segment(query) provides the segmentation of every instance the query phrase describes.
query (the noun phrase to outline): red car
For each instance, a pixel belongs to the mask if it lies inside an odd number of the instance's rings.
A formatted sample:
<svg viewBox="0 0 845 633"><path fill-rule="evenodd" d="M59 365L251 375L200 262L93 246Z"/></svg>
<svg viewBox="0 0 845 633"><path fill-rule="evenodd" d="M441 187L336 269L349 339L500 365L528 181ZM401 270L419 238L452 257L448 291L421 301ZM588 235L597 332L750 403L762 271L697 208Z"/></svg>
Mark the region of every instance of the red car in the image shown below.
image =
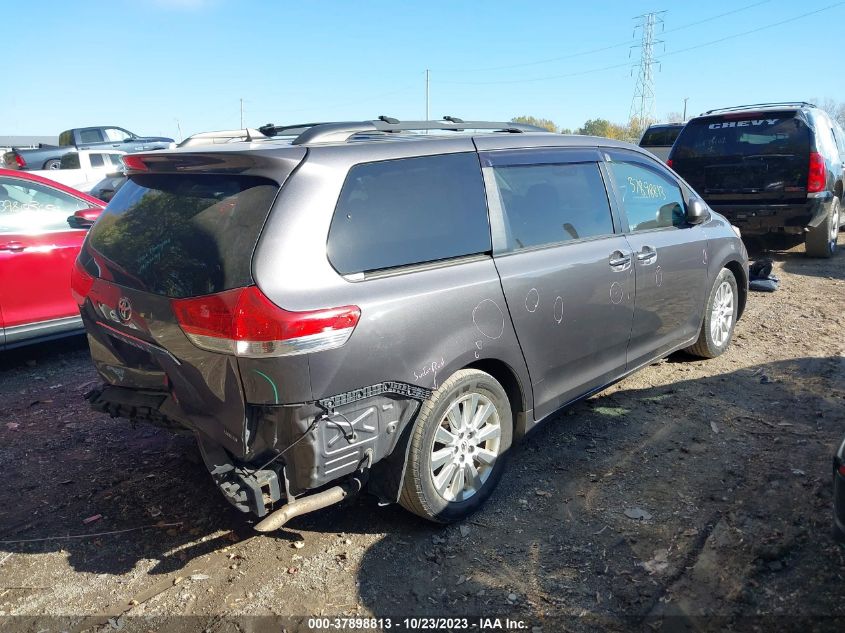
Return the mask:
<svg viewBox="0 0 845 633"><path fill-rule="evenodd" d="M0 350L83 331L78 308L71 294L70 282L72 268L87 231L105 207L104 202L59 183L22 171L0 169Z"/></svg>

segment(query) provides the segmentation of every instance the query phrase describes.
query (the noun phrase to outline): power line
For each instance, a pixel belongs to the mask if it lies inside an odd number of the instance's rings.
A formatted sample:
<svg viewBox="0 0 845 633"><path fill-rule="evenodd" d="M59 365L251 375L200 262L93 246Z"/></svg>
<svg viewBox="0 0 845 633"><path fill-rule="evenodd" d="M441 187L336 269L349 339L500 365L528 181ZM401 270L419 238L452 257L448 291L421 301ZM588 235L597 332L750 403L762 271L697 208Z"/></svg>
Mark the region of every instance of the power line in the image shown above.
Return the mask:
<svg viewBox="0 0 845 633"><path fill-rule="evenodd" d="M580 52L544 59L502 66L470 69L435 69L434 72L441 73L461 73L495 71L526 67L560 61L597 53L630 46L630 39L626 41ZM751 4L680 26L664 32L672 33L750 9L767 3L772 0L760 0Z"/></svg>
<svg viewBox="0 0 845 633"><path fill-rule="evenodd" d="M596 73L629 66L628 62L564 74L526 79L483 81L478 82L472 81L432 80L433 83L465 85L496 85L528 83L562 79ZM839 2L783 20L707 42L663 54L654 60L659 61L666 57L716 44L728 40L762 31L802 19L845 4L844 2Z"/></svg>
<svg viewBox="0 0 845 633"><path fill-rule="evenodd" d="M659 57L658 60L670 56L697 49L746 35L756 33L771 28L792 22L845 4L845 1L834 3L818 9L811 11L777 22L740 33L727 36L718 39L666 53Z"/></svg>

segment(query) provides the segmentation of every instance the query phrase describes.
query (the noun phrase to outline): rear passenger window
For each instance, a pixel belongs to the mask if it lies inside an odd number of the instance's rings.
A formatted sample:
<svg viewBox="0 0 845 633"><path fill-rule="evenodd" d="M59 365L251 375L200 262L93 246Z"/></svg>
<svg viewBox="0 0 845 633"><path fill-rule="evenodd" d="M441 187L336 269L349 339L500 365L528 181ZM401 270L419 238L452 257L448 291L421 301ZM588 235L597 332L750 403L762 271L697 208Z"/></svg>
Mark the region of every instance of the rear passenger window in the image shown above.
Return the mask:
<svg viewBox="0 0 845 633"><path fill-rule="evenodd" d="M80 130L78 134L79 134L79 142L82 144L103 142L102 132L98 129L87 129L85 130Z"/></svg>
<svg viewBox="0 0 845 633"><path fill-rule="evenodd" d="M103 154L91 154L89 158L90 158L90 163L92 168L96 168L104 166Z"/></svg>
<svg viewBox="0 0 845 633"><path fill-rule="evenodd" d="M333 266L343 275L441 260L491 251L491 240L483 183L478 158L474 152L393 160L357 165L350 170L341 192L328 236L328 257Z"/></svg>
<svg viewBox="0 0 845 633"><path fill-rule="evenodd" d="M631 231L640 231L674 226L679 227L685 224L685 208L682 193L677 183L657 171L636 163L612 161L608 164L621 198L622 207L627 217Z"/></svg>
<svg viewBox="0 0 845 633"><path fill-rule="evenodd" d="M605 187L597 163L566 163L502 166L493 168L505 218L508 250L517 250L574 240L613 234L613 224Z"/></svg>

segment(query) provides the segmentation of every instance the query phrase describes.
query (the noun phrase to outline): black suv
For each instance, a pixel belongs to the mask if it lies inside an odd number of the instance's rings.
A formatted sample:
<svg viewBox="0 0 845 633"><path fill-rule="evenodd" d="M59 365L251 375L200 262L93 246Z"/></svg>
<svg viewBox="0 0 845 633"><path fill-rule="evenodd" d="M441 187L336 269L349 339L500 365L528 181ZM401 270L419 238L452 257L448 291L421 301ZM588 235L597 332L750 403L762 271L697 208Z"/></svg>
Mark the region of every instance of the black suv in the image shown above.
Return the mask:
<svg viewBox="0 0 845 633"><path fill-rule="evenodd" d="M691 120L685 127L674 144L667 163L699 193L712 208L722 214L747 235L783 234L804 237L807 255L830 258L835 251L839 229L843 218L840 209L843 187L843 163L845 159L845 132L822 109L805 102L748 105L709 111Z"/></svg>

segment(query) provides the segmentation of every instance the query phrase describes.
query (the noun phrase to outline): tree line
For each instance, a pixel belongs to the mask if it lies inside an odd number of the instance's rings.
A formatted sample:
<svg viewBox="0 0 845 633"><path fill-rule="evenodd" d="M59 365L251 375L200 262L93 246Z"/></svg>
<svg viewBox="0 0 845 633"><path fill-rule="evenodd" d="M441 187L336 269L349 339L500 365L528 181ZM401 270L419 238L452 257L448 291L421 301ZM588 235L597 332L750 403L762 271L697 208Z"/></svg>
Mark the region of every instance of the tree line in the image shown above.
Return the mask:
<svg viewBox="0 0 845 633"><path fill-rule="evenodd" d="M561 127L551 120L527 115L513 117L512 122L534 125L548 130L555 133L566 134L573 134L597 136L637 143L647 127L657 121L646 119L633 118L624 124L614 123L604 118L589 119L580 128L574 129Z"/></svg>

